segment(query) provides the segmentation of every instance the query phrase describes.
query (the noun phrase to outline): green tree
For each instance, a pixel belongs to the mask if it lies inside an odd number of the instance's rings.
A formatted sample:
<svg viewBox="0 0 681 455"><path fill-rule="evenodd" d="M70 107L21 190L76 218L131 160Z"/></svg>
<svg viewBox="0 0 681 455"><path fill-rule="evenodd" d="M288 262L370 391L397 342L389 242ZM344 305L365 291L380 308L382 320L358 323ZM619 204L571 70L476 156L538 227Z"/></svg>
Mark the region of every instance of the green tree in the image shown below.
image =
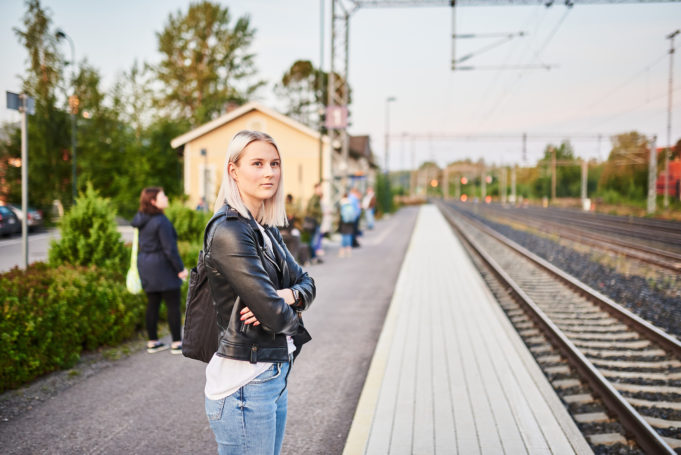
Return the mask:
<svg viewBox="0 0 681 455"><path fill-rule="evenodd" d="M556 197L579 197L581 189L581 166L580 162L575 155L572 147L569 141L564 141L558 147L550 144L545 148L544 156L538 162L537 167L540 168L540 176L534 182L533 188L534 194L538 197L551 196L551 181L552 149L555 149L555 158L557 162L556 171Z"/></svg>
<svg viewBox="0 0 681 455"><path fill-rule="evenodd" d="M57 49L55 36L51 28L51 16L41 5L39 0L29 0L25 3L27 9L22 21L24 27L13 29L20 43L26 48L28 55L25 76L22 80L22 91L35 98L35 114L29 117L28 139L29 143L29 197L31 205L46 209L54 199L69 201L71 190L70 141L70 121L67 113L57 107L58 101L58 88L63 81L61 75L63 60ZM19 143L15 143L6 149L14 158L19 158ZM9 182L11 187L19 182Z"/></svg>
<svg viewBox="0 0 681 455"><path fill-rule="evenodd" d="M328 103L328 84L329 74L314 67L310 60L296 60L284 74L281 79L274 87L275 94L286 103L286 114L315 129L319 128L319 123L321 119L317 110L319 106L325 107ZM334 77L338 82L336 96L341 97L344 89L348 89L348 101L350 105L352 91L339 74L334 73ZM321 90L317 87L321 84Z"/></svg>
<svg viewBox="0 0 681 455"><path fill-rule="evenodd" d="M201 124L224 111L226 104L231 102L241 104L248 100L259 87L263 85L264 81L248 82L255 75L254 54L249 52L255 33L248 16L239 17L231 27L231 15L228 8L210 1L191 3L186 13L179 11L175 14L170 14L162 32L157 33L158 47L163 59L156 68L157 77L163 84L160 101L174 116L189 119L193 125Z"/></svg>
<svg viewBox="0 0 681 455"><path fill-rule="evenodd" d="M598 193L613 191L625 198L632 200L644 200L647 194L648 166L649 145L647 137L635 131L622 134L611 137L612 149L602 171L598 185Z"/></svg>

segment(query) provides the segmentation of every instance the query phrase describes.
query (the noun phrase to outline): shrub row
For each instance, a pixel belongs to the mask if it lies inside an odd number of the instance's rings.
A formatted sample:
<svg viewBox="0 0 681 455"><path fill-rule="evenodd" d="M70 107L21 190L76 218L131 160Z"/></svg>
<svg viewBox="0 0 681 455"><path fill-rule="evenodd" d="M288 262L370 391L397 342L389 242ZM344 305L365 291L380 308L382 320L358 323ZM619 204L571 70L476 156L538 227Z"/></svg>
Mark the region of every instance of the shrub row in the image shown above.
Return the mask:
<svg viewBox="0 0 681 455"><path fill-rule="evenodd" d="M142 323L145 305L145 295L132 295L126 291L122 275L92 266L61 265L57 267L50 267L43 263L36 263L23 270L17 268L0 275L0 392L16 387L41 375L63 368L69 368L77 362L83 349L91 350L103 345L114 345L132 336Z"/></svg>

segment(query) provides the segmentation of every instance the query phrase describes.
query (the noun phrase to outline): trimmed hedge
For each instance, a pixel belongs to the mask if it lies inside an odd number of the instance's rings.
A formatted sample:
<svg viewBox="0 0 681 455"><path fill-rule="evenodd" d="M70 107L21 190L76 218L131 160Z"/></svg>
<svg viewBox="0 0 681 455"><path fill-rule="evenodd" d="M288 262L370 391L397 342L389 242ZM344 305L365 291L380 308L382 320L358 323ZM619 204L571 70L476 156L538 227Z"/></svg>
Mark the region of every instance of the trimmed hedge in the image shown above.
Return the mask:
<svg viewBox="0 0 681 455"><path fill-rule="evenodd" d="M141 327L146 301L144 294L134 296L126 291L123 277L93 266L89 267L66 265L51 268L43 263L36 263L23 270L17 268L0 275L0 374L0 392L17 387L39 376L56 370L73 366L78 360L83 349L91 350L103 345L114 345L132 336L137 329Z"/></svg>

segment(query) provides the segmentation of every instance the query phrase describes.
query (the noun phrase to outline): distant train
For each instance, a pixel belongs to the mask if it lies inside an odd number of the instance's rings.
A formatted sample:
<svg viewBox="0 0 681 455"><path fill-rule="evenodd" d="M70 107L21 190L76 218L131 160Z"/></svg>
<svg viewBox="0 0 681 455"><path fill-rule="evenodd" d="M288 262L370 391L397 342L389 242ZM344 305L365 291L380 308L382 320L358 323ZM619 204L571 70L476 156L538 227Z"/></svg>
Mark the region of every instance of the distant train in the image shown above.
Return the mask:
<svg viewBox="0 0 681 455"><path fill-rule="evenodd" d="M669 161L669 186L668 193L670 197L674 197L681 198L681 161L679 160ZM661 171L656 182L656 190L658 195L664 195L665 177L665 172Z"/></svg>

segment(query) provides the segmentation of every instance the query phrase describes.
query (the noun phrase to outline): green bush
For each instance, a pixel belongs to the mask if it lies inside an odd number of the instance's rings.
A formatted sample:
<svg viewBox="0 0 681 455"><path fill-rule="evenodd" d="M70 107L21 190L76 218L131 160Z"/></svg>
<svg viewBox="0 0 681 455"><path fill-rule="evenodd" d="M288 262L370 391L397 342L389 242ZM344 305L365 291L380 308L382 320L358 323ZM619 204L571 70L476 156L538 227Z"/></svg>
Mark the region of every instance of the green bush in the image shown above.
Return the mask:
<svg viewBox="0 0 681 455"><path fill-rule="evenodd" d="M49 252L49 262L53 267L64 264L81 265L93 265L107 269L120 270L126 269L129 258L116 225L114 209L108 200L100 197L89 183L85 193L80 193L75 205L65 214L60 224L61 239L57 241L52 240Z"/></svg>
<svg viewBox="0 0 681 455"><path fill-rule="evenodd" d="M187 241L193 243L202 241L204 229L208 222L212 216L212 212L204 212L190 209L178 202L173 202L164 212L172 223L178 235L178 240L183 241Z"/></svg>
<svg viewBox="0 0 681 455"><path fill-rule="evenodd" d="M82 349L91 350L103 345L114 345L130 337L141 326L145 305L145 295L132 295L127 292L121 276L93 266L88 267L65 265L52 268L43 263L36 263L23 270L17 268L0 275L0 303L2 301L0 323L0 392L18 386L39 376L59 369L73 366L78 360Z"/></svg>
<svg viewBox="0 0 681 455"><path fill-rule="evenodd" d="M381 173L377 173L376 176L375 188L376 200L376 208L377 214L392 213L395 209L393 205L393 197L394 195L391 186L390 179L385 175Z"/></svg>

